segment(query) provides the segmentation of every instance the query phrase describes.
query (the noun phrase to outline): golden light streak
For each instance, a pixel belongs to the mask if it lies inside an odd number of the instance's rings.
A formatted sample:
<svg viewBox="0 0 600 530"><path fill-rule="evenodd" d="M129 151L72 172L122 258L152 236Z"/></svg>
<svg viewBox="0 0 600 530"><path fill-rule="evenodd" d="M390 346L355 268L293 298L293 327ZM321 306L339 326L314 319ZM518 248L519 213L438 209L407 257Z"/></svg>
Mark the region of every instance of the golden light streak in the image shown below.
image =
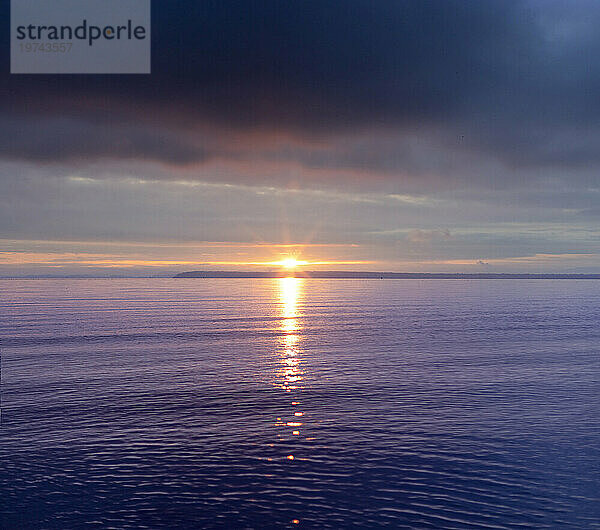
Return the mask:
<svg viewBox="0 0 600 530"><path fill-rule="evenodd" d="M267 260L262 261L248 260L228 260L174 259L145 259L107 254L80 252L34 252L0 251L0 264L11 265L34 265L57 266L77 265L101 267L153 267L176 266L256 266L294 268L300 266L365 264L374 262L366 261L320 261L298 260L294 258L285 258L277 261Z"/></svg>
<svg viewBox="0 0 600 530"><path fill-rule="evenodd" d="M298 319L298 312L297 305L300 294L300 290L304 280L292 277L278 279L279 300L282 307L281 311L282 317L281 330L283 331L282 344L283 348L281 362L282 369L280 374L283 378L282 388L287 392L297 388L299 383L302 379L298 346L300 327Z"/></svg>

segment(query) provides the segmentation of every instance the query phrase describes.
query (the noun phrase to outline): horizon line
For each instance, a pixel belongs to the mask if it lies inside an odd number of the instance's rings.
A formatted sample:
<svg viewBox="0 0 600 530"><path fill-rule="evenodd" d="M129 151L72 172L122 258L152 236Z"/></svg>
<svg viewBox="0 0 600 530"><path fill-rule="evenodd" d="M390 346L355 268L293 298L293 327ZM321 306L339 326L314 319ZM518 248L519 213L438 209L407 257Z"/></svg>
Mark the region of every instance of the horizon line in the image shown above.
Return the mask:
<svg viewBox="0 0 600 530"><path fill-rule="evenodd" d="M167 273L151 275L114 275L82 274L60 275L36 274L24 276L0 276L0 280L49 279L173 279L196 278L216 279L220 278L241 279L270 279L293 278L318 279L600 279L600 273L546 273L482 272L408 272L372 271L319 270L315 271L301 270L274 270L252 271L230 270L195 270L176 273Z"/></svg>

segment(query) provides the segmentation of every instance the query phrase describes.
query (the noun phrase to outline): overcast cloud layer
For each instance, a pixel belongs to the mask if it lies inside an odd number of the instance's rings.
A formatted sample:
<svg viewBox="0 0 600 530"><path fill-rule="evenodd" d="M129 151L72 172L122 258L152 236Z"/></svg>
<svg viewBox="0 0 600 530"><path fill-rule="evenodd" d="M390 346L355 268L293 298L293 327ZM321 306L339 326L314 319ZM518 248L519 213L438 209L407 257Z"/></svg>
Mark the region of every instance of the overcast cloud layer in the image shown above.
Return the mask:
<svg viewBox="0 0 600 530"><path fill-rule="evenodd" d="M315 259L329 252L330 259L372 261L359 268L398 270L536 270L600 272L600 31L600 3L592 1L402 2L391 1L152 2L152 76L11 76L3 54L0 108L0 236L4 241L0 274L42 273L49 262L48 252L73 258L52 271L98 271L83 254L98 254L99 242L123 242L118 254L154 262L125 268L136 272L180 270L221 258L204 250L189 252L188 242L327 243L331 248L315 247ZM176 257L183 264L160 267L151 243L184 244L159 256ZM8 1L2 1L2 17L8 22ZM236 253L230 249L218 255L224 260ZM52 241L51 248L40 249L40 240ZM117 256L108 245L101 254ZM140 241L149 247L125 246Z"/></svg>

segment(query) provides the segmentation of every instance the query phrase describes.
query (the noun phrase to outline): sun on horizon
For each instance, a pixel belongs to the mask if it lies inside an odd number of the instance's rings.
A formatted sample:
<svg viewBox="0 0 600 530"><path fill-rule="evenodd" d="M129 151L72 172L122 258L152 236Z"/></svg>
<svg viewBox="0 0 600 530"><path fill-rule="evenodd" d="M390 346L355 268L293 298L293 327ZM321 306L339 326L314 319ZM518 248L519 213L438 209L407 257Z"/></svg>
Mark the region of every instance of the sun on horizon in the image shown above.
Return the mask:
<svg viewBox="0 0 600 530"><path fill-rule="evenodd" d="M308 264L308 261L298 260L292 257L288 257L283 259L278 262L276 262L276 264L281 266L286 269L294 269L298 267L299 266Z"/></svg>

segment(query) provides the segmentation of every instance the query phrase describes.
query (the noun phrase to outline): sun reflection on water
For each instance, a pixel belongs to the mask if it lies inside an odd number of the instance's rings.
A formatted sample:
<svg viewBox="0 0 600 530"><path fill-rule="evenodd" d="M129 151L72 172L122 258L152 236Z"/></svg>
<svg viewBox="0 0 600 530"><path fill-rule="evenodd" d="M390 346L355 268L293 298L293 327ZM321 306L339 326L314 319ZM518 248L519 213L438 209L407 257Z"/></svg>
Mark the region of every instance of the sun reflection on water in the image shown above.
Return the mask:
<svg viewBox="0 0 600 530"><path fill-rule="evenodd" d="M280 341L278 355L279 370L277 372L277 386L289 394L291 409L283 415L277 418L276 426L283 430L277 435L279 440L285 443L284 448L291 449L294 453L283 453L279 458L285 458L290 466L294 465L296 444L303 439L303 424L302 420L305 412L298 410L302 402L298 400L302 387L303 374L301 368L302 361L301 354L301 348L302 326L298 307L305 279L293 277L285 277L277 280L277 292L281 322L279 327L280 335ZM293 519L292 524L300 524L300 519ZM289 445L291 441L294 445Z"/></svg>
<svg viewBox="0 0 600 530"><path fill-rule="evenodd" d="M300 295L303 282L302 278L287 277L278 280L279 284L279 298L282 308L282 318L281 331L283 332L282 339L281 371L282 379L282 388L287 392L297 389L302 379L298 346L300 330L300 326L298 318L298 300Z"/></svg>

